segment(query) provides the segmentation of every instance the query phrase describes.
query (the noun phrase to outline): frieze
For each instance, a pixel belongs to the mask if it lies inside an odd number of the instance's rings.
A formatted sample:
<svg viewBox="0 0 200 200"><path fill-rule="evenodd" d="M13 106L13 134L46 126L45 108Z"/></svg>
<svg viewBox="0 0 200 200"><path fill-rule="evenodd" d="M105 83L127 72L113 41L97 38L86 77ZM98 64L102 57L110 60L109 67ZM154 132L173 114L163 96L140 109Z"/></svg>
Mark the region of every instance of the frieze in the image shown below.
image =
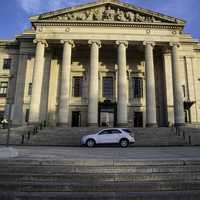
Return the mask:
<svg viewBox="0 0 200 200"><path fill-rule="evenodd" d="M105 7L94 8L89 10L85 10L77 12L63 14L58 16L48 18L48 20L54 20L73 21L105 21L131 22L139 22L152 23L161 22L161 20L153 16L147 15L142 14L134 11L128 10L122 10L122 9L109 6L103 6Z"/></svg>

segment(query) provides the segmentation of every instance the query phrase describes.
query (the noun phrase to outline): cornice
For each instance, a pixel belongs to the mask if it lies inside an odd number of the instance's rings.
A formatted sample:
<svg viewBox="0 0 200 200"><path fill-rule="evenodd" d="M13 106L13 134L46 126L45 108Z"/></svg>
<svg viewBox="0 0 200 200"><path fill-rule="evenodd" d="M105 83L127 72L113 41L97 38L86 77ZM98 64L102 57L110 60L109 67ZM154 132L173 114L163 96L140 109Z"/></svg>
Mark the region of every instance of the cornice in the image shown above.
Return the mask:
<svg viewBox="0 0 200 200"><path fill-rule="evenodd" d="M68 21L57 21L42 20L33 22L34 27L41 26L81 26L102 27L121 27L140 28L151 28L170 29L176 29L183 30L184 26L185 25L166 23L148 23L136 22L132 23L118 22L97 22L86 22Z"/></svg>

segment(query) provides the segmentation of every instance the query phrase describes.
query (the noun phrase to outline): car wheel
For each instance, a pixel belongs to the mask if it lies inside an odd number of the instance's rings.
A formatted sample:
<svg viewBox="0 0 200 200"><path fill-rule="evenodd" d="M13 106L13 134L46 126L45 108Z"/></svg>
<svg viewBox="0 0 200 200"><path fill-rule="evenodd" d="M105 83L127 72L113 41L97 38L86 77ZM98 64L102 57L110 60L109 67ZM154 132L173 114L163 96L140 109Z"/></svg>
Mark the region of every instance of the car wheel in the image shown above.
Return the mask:
<svg viewBox="0 0 200 200"><path fill-rule="evenodd" d="M95 143L94 139L88 139L86 143L86 146L89 147L94 147L95 145Z"/></svg>
<svg viewBox="0 0 200 200"><path fill-rule="evenodd" d="M129 143L130 142L126 139L121 139L120 142L120 146L124 148L127 147L128 147Z"/></svg>

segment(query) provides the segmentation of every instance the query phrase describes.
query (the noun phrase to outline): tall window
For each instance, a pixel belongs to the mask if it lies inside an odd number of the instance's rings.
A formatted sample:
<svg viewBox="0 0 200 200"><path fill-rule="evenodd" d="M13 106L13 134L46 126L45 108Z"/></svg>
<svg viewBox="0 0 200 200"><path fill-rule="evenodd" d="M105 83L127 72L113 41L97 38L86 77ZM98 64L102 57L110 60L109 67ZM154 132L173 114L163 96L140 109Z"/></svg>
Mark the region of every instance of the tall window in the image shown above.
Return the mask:
<svg viewBox="0 0 200 200"><path fill-rule="evenodd" d="M82 95L82 91L83 77L76 76L78 77L73 77L73 96L76 97L81 97Z"/></svg>
<svg viewBox="0 0 200 200"><path fill-rule="evenodd" d="M28 91L28 95L32 95L32 83L29 83Z"/></svg>
<svg viewBox="0 0 200 200"><path fill-rule="evenodd" d="M142 98L143 96L143 79L140 77L133 77L133 98Z"/></svg>
<svg viewBox="0 0 200 200"><path fill-rule="evenodd" d="M103 97L105 97L111 99L113 98L113 77L103 77Z"/></svg>
<svg viewBox="0 0 200 200"><path fill-rule="evenodd" d="M0 82L0 97L6 97L8 88L8 82Z"/></svg>
<svg viewBox="0 0 200 200"><path fill-rule="evenodd" d="M3 68L4 69L10 69L11 67L11 59L10 58L8 59L4 59Z"/></svg>

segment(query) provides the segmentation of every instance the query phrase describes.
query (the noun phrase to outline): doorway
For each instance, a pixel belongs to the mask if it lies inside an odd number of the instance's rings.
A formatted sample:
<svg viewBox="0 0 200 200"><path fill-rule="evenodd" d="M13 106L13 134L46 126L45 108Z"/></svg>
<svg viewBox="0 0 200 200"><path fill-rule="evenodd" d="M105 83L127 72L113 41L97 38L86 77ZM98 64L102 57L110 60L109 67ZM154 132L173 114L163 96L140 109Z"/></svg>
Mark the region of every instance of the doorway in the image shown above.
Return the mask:
<svg viewBox="0 0 200 200"><path fill-rule="evenodd" d="M134 112L134 127L143 127L143 113L141 112Z"/></svg>
<svg viewBox="0 0 200 200"><path fill-rule="evenodd" d="M116 103L112 103L109 101L104 101L104 103L99 103L99 118L98 116L99 126L102 127L115 127L117 122L117 107Z"/></svg>
<svg viewBox="0 0 200 200"><path fill-rule="evenodd" d="M72 111L72 127L80 127L81 125L81 112L79 111Z"/></svg>

